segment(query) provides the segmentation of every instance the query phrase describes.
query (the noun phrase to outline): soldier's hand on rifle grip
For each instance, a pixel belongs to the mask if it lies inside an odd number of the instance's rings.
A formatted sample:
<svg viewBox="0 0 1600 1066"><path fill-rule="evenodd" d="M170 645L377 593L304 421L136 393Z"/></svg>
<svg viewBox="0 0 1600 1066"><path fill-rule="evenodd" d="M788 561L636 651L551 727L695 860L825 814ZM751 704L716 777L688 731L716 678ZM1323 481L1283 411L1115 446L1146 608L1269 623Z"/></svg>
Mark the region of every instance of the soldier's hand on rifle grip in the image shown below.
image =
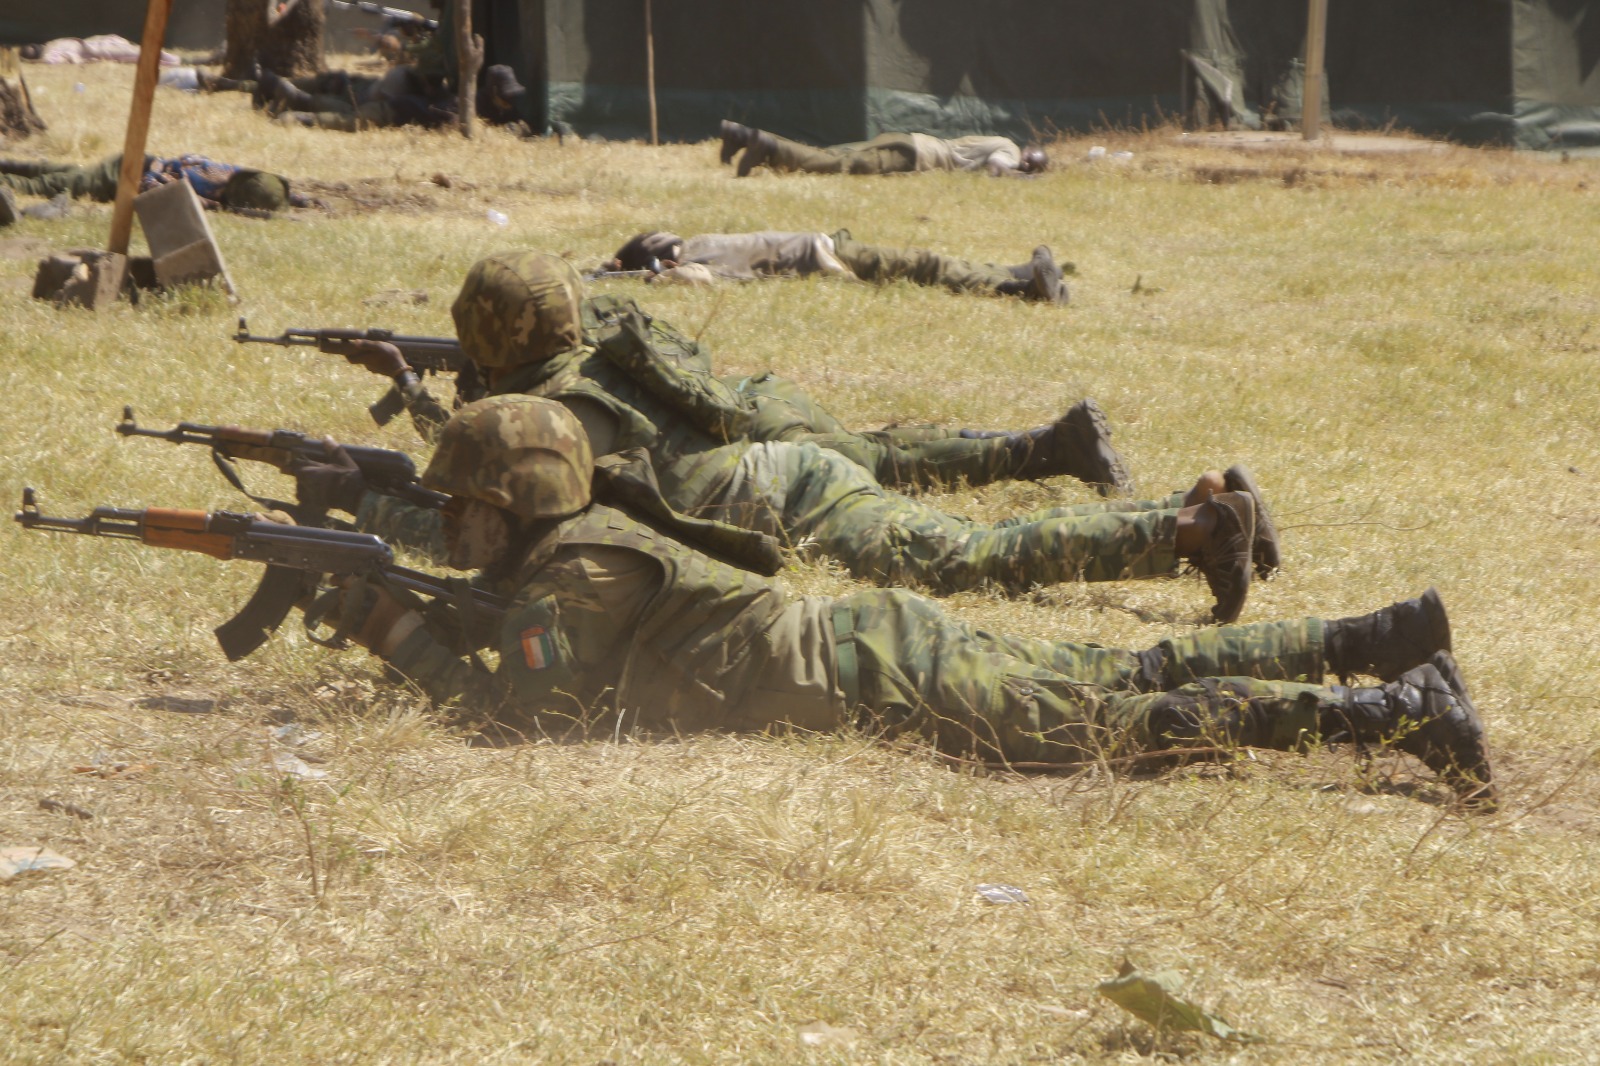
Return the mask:
<svg viewBox="0 0 1600 1066"><path fill-rule="evenodd" d="M406 359L395 345L384 341L361 339L329 339L323 345L326 352L343 356L351 363L362 367L375 374L391 378L409 369Z"/></svg>
<svg viewBox="0 0 1600 1066"><path fill-rule="evenodd" d="M298 501L309 507L323 511L334 509L343 510L353 515L358 511L367 488L365 479L360 469L343 447L328 438L323 441L326 461L297 460L288 471L296 477Z"/></svg>

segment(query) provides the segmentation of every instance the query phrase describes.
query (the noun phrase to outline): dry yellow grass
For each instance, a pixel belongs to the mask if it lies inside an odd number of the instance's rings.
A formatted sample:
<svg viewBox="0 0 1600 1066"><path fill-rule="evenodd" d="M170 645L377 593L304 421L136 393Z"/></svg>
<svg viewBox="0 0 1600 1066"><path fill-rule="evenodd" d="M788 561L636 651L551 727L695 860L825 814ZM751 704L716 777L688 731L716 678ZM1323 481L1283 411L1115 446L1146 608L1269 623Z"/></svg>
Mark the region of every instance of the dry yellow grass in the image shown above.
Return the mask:
<svg viewBox="0 0 1600 1066"><path fill-rule="evenodd" d="M1154 777L976 777L854 737L701 737L488 747L453 732L355 653L328 653L287 631L248 662L226 665L209 635L257 580L253 567L85 539L7 533L0 577L0 845L46 845L79 861L75 870L0 883L0 1059L8 1062L913 1063L1080 1061L1584 1063L1599 1037L1596 827L1600 488L1596 163L1457 149L1419 156L1240 155L1174 146L1167 132L1063 140L1042 180L733 178L708 144L659 148L383 131L356 137L270 126L238 98L161 93L150 148L265 166L312 185L333 207L292 221L214 220L254 329L365 324L445 334L455 285L477 255L524 245L595 261L636 230L852 229L859 238L1016 262L1042 241L1079 265L1070 309L808 281L691 292L614 283L690 333L702 330L730 375L772 368L803 382L850 424L1038 425L1084 393L1099 397L1143 486L1166 490L1208 466L1248 460L1273 498L1285 536L1286 573L1253 593L1246 618L1354 613L1439 585L1453 614L1459 655L1488 721L1506 800L1502 814L1464 821L1396 761L1269 755ZM103 245L110 210L80 206L63 223L24 223L0 235L0 324L6 343L0 489L40 488L47 512L78 515L96 504L242 507L198 451L112 435L123 402L153 425L184 419L294 428L423 452L407 427L371 428L372 379L325 356L232 345L233 307L200 293L89 315L28 300L34 258L46 247ZM1019 601L972 593L948 601L962 617L1030 634L1144 646L1205 605L1203 585L1189 581L1053 588ZM29 71L51 133L7 152L90 161L120 149L130 73L99 69ZM1183 972L1196 998L1273 1042L1244 1049L1151 1034L1091 992L1124 959ZM940 494L950 509L990 517L1085 494L1054 481ZM854 1031L855 1044L803 1048L797 1031L814 1020ZM807 566L789 575L806 592L849 588L837 570ZM1022 886L1030 906L981 903L980 882ZM284 779L274 760L288 751L328 776ZM424 305L367 302L389 289L426 291ZM1134 153L1126 164L1085 160L1093 143ZM104 778L73 767L120 762L148 768ZM93 820L39 807L40 798L79 805ZM302 745L269 732L293 719Z"/></svg>

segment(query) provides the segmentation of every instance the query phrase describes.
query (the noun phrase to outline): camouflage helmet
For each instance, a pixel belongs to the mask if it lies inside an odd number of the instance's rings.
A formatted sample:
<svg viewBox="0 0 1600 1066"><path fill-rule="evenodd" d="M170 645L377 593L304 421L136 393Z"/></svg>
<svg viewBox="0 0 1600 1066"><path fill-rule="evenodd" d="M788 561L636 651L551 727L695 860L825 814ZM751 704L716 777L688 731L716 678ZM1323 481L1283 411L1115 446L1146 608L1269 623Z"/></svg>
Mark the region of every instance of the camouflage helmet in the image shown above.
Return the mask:
<svg viewBox="0 0 1600 1066"><path fill-rule="evenodd" d="M536 362L576 347L581 343L581 280L572 266L558 256L528 252L508 252L487 257L472 265L451 310L459 340L466 355L483 368L506 368Z"/></svg>
<svg viewBox="0 0 1600 1066"><path fill-rule="evenodd" d="M590 443L580 423L568 409L555 401L523 394L509 394L476 401L461 408L442 430L433 457L421 477L422 485L451 495L484 501L527 519L564 517L579 512L591 502L594 462Z"/></svg>

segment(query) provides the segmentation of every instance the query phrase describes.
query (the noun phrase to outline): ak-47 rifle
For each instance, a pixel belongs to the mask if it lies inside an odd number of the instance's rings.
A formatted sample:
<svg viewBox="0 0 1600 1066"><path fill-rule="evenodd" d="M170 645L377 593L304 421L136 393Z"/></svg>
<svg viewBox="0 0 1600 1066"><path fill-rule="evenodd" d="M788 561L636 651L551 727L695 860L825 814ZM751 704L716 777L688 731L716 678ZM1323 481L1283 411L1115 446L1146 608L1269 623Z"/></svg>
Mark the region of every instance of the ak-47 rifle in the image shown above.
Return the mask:
<svg viewBox="0 0 1600 1066"><path fill-rule="evenodd" d="M410 26L415 26L435 31L440 27L438 21L408 10L384 6L364 0L328 0L332 5L340 8L357 10Z"/></svg>
<svg viewBox="0 0 1600 1066"><path fill-rule="evenodd" d="M300 463L322 463L327 454L321 438L288 429L246 429L242 426L203 426L199 423L179 423L169 429L147 429L133 420L133 408L124 406L117 432L125 437L155 437L175 443L197 443L211 449L211 459L230 485L263 506L284 508L285 504L253 495L234 469L240 459L252 459L293 475ZM420 507L444 507L451 497L418 484L416 466L406 452L344 444L344 451L359 468L369 489Z"/></svg>
<svg viewBox="0 0 1600 1066"><path fill-rule="evenodd" d="M233 339L238 343L262 343L285 347L308 346L330 354L344 354L339 347L343 342L360 340L385 342L397 348L413 372L423 376L445 372L456 374L456 406L481 398L484 393L475 365L465 354L456 338L396 334L386 329L327 328L323 329L288 329L276 337L251 335L246 318L240 317ZM368 408L377 425L385 425L405 409L405 400L398 387L392 386L380 400ZM345 356L349 362L359 361L354 357Z"/></svg>
<svg viewBox="0 0 1600 1066"><path fill-rule="evenodd" d="M253 501L272 508L284 509L287 505L249 493L235 468L239 460L260 461L292 475L300 462L321 462L327 457L323 440L297 431L253 429L232 425L212 426L182 421L167 431L138 426L131 406L126 406L116 432L124 436L156 437L178 444L198 444L210 447L213 460L228 482ZM414 461L403 452L367 446L347 445L343 448L361 472L368 488L423 508L437 509L443 507L450 497L419 485Z"/></svg>
<svg viewBox="0 0 1600 1066"><path fill-rule="evenodd" d="M144 544L200 552L223 560L244 559L267 564L260 584L239 613L213 631L230 662L246 657L266 641L295 604L308 601L319 588L321 575L364 578L384 584L404 598L414 593L451 602L490 618L503 615L509 603L503 598L468 586L464 581L446 579L394 564L392 548L374 534L285 524L249 514L154 508L138 510L99 506L81 520L42 515L33 488L23 489L22 508L13 518L25 528L140 541ZM311 638L332 646L342 646L342 629L330 640ZM308 631L318 621L308 613Z"/></svg>

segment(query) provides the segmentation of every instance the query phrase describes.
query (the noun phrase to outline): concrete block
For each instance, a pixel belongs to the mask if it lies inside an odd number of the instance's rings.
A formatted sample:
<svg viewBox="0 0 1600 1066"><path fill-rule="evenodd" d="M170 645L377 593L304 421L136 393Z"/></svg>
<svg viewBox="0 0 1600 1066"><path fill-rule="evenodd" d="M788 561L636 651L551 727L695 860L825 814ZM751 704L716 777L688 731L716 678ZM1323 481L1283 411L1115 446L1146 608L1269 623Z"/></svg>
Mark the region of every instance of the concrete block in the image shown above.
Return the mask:
<svg viewBox="0 0 1600 1066"><path fill-rule="evenodd" d="M228 295L236 295L235 290L199 199L185 180L160 185L135 197L134 208L150 249L157 279L163 285L200 282L217 278Z"/></svg>
<svg viewBox="0 0 1600 1066"><path fill-rule="evenodd" d="M188 282L203 282L225 273L215 245L207 240L198 240L190 244L154 259L153 264L156 277L163 286L174 286Z"/></svg>
<svg viewBox="0 0 1600 1066"><path fill-rule="evenodd" d="M62 306L83 306L93 310L102 309L119 299L128 280L128 258L119 254L93 250L75 250L65 254L50 256L41 260L36 274L33 292L34 299L50 299Z"/></svg>

